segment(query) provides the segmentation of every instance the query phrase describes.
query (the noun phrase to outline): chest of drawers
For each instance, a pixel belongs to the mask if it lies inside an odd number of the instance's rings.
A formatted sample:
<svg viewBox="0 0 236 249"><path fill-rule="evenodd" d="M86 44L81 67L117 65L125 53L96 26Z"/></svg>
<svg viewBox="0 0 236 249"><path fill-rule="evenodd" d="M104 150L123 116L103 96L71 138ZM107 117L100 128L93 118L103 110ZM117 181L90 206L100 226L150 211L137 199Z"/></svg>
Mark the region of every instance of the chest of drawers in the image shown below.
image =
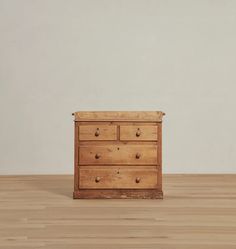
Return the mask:
<svg viewBox="0 0 236 249"><path fill-rule="evenodd" d="M163 112L116 112L77 112L73 113L75 122L74 131L75 136L74 140L74 198L163 198L162 185L162 124Z"/></svg>

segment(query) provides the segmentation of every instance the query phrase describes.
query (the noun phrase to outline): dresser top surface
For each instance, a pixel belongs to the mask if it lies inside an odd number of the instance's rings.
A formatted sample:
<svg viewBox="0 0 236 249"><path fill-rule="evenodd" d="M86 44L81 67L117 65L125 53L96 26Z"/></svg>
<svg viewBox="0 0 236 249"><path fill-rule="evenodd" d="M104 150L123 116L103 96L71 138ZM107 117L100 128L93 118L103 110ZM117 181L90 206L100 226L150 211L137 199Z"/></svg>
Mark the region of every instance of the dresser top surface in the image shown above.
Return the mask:
<svg viewBox="0 0 236 249"><path fill-rule="evenodd" d="M144 121L157 122L161 122L163 117L166 113L159 111L77 111L79 112L75 112L71 115L74 115L75 119L73 120L78 121Z"/></svg>

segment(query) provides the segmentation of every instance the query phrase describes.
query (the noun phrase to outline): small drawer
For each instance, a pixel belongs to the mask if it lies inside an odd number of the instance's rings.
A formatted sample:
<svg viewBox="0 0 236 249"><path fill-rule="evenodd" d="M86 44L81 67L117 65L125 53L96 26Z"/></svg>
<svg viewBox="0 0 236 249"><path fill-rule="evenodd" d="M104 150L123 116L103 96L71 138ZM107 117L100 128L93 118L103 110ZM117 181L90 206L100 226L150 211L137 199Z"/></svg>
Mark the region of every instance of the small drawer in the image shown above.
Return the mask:
<svg viewBox="0 0 236 249"><path fill-rule="evenodd" d="M85 167L81 166L79 174L79 185L81 189L151 189L157 187L157 168L154 166L137 166L139 167L131 166L124 167L112 166L103 166L99 167L95 166L89 166Z"/></svg>
<svg viewBox="0 0 236 249"><path fill-rule="evenodd" d="M89 141L93 140L97 141L98 140L117 140L117 126L115 125L82 125L80 126L79 127L79 140L85 140Z"/></svg>
<svg viewBox="0 0 236 249"><path fill-rule="evenodd" d="M154 125L149 125L143 126L145 125L140 126L136 125L121 125L120 128L120 140L126 141L124 140L137 141L156 141L158 138L158 127Z"/></svg>
<svg viewBox="0 0 236 249"><path fill-rule="evenodd" d="M79 164L84 165L107 165L111 164L120 165L124 164L125 165L157 165L157 145L122 145L116 144L118 145L97 145L99 146L91 145L84 145L79 147Z"/></svg>

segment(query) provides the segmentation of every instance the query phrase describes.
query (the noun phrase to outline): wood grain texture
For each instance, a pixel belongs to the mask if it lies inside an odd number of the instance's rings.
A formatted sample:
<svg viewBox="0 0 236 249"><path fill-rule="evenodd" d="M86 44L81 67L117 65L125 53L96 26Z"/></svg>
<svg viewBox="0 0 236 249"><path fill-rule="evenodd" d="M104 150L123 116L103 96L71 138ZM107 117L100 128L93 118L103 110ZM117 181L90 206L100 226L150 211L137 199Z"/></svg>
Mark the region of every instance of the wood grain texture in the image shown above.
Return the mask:
<svg viewBox="0 0 236 249"><path fill-rule="evenodd" d="M128 166L124 167L116 166L99 166L101 167L93 166L81 166L80 169L80 186L79 184L80 189L148 189L157 188L157 166Z"/></svg>
<svg viewBox="0 0 236 249"><path fill-rule="evenodd" d="M73 113L74 117L75 117L75 121L126 121L148 121L161 122L162 118L165 114L163 112L159 111L108 111L97 111L93 112L79 111L81 112L77 112Z"/></svg>
<svg viewBox="0 0 236 249"><path fill-rule="evenodd" d="M82 140L92 140L96 141L103 140L117 140L117 126L115 125L103 125L98 124L94 125L80 125L79 128L79 139Z"/></svg>
<svg viewBox="0 0 236 249"><path fill-rule="evenodd" d="M114 144L112 145L101 145L93 146L95 145L80 146L79 151L79 161L80 165L111 165L109 164L118 165L145 165L143 164L152 165L157 165L157 145L128 145Z"/></svg>
<svg viewBox="0 0 236 249"><path fill-rule="evenodd" d="M100 249L218 249L236 249L236 175L163 175L163 185L165 196L163 200L154 199L150 200L123 199L115 200L72 200L73 176L0 176L0 249L89 249L93 248Z"/></svg>
<svg viewBox="0 0 236 249"><path fill-rule="evenodd" d="M127 141L150 141L156 141L158 132L157 130L157 126L150 125L142 126L141 126L137 124L135 125L121 125L120 128L120 140Z"/></svg>

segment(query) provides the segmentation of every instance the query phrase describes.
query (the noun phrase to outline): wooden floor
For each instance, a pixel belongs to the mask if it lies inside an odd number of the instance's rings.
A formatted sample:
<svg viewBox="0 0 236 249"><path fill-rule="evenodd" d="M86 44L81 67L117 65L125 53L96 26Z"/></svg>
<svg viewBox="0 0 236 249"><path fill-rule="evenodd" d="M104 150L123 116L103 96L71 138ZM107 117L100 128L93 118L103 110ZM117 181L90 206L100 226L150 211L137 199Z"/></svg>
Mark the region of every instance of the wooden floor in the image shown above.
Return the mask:
<svg viewBox="0 0 236 249"><path fill-rule="evenodd" d="M117 248L128 249L149 249L153 248L158 249L206 249L236 249L236 175L165 175L164 180L164 200L72 200L73 176L0 176L0 249L19 248L25 249L29 248L72 249L113 249Z"/></svg>

